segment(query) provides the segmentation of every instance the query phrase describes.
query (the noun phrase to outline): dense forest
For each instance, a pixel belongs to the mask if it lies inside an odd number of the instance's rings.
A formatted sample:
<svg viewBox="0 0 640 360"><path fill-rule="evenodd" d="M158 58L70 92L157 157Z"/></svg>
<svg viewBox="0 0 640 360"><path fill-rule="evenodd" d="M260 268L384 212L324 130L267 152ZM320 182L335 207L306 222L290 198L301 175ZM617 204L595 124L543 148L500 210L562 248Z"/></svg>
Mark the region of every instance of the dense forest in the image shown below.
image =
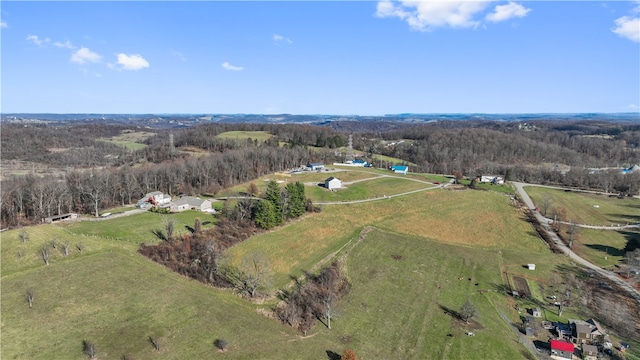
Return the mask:
<svg viewBox="0 0 640 360"><path fill-rule="evenodd" d="M58 169L57 173L47 175L3 173L0 196L2 228L41 221L44 217L67 212L77 212L97 215L102 208L131 204L148 192L159 190L172 195L216 194L220 189L242 183L273 172L294 168L312 161L328 163L344 160L349 134L353 139L353 147L370 161L377 155L391 156L412 165L410 171L449 174L456 172L469 177L485 174L503 175L509 180L595 189L608 192L640 194L640 172L622 174L619 167L640 164L640 125L628 122L568 121L498 122L500 121L438 121L417 124L385 121L348 122L331 122L325 125L249 123L214 123L178 129L142 129L156 134L143 141L147 146L136 151L102 140L127 131L138 131L140 127L83 123L77 125L1 124L1 143L3 170L8 162L17 161L42 164ZM241 141L216 136L226 131L263 131L274 136L264 141L251 140ZM374 166L387 167L389 162L375 161Z"/></svg>

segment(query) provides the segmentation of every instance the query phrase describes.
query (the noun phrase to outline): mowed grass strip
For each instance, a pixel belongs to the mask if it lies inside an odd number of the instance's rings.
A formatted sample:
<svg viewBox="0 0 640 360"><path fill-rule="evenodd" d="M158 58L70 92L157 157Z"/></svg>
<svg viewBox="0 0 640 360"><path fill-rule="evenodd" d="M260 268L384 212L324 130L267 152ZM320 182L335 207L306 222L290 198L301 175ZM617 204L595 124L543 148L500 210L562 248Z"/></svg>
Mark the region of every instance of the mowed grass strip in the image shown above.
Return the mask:
<svg viewBox="0 0 640 360"><path fill-rule="evenodd" d="M274 136L266 131L228 131L218 134L217 137L222 138L240 140L252 139L261 142L265 141Z"/></svg>
<svg viewBox="0 0 640 360"><path fill-rule="evenodd" d="M188 227L193 227L196 218L199 218L205 228L213 226L216 220L213 215L195 211L189 210L174 214L159 214L149 212L116 218L97 221L86 221L67 223L61 223L59 224L72 233L77 234L122 240L134 243L153 243L159 240L150 232L153 230L160 230L165 231L164 218L175 218L175 235L185 234L189 233Z"/></svg>
<svg viewBox="0 0 640 360"><path fill-rule="evenodd" d="M488 356L493 359L521 358L522 348L518 343L515 335L499 317L492 305L478 290L491 290L501 282L497 250L473 249L430 241L423 238L373 230L350 252L347 262L348 274L353 286L351 292L340 302L339 311L343 315L333 322L333 331L348 339L350 347L355 349L359 357L370 359L484 359ZM482 326L467 326L444 312L445 308L457 311L468 297L480 311L475 319ZM463 335L469 330L476 334L472 337Z"/></svg>
<svg viewBox="0 0 640 360"><path fill-rule="evenodd" d="M536 205L542 212L543 200L548 197L551 203L547 216L553 218L553 208L559 209L562 208L566 210L567 221L572 221L580 224L610 226L612 225L632 223L640 223L640 199L632 198L624 198L610 197L603 195L571 191L569 192L563 190L532 186L527 186L525 189Z"/></svg>

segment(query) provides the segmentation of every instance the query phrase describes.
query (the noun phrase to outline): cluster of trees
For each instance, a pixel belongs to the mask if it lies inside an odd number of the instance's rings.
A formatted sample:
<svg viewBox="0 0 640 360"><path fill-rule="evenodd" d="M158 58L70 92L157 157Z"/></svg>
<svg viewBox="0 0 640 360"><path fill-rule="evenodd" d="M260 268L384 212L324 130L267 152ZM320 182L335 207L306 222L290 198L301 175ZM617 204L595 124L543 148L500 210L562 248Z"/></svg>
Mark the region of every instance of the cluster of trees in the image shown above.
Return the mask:
<svg viewBox="0 0 640 360"><path fill-rule="evenodd" d="M324 323L327 328L331 330L331 321L336 311L335 306L337 301L350 291L351 286L340 263L336 261L329 266L325 268L318 274L311 274L307 273L304 281L298 281L294 290L290 291L284 291L280 294L282 301L274 310L279 319L284 323L299 330L306 336L307 331L311 328L316 319Z"/></svg>
<svg viewBox="0 0 640 360"><path fill-rule="evenodd" d="M281 224L290 219L303 215L308 207L313 210L313 204L305 198L303 184L298 182L289 184L282 190L276 181L271 181L263 199L248 198L240 199L234 207L226 203L216 228L203 230L199 219L196 220L190 234L180 237L174 237L174 222L170 220L164 221L165 229L158 229L152 232L163 241L156 245L142 244L139 253L181 274L217 287L233 287L252 298L268 284L270 276L270 266L263 254L252 254L243 260L241 265L237 266L223 260L224 252L233 245L245 240L263 229L267 229L263 220L269 216L271 227ZM270 204L266 209L260 206L265 203ZM269 213L263 215L261 211Z"/></svg>
<svg viewBox="0 0 640 360"><path fill-rule="evenodd" d="M304 184L299 182L287 184L282 191L277 182L272 180L268 185L264 197L264 201L258 201L254 209L252 217L257 225L264 229L270 229L280 224L289 219L298 217L304 214L306 210L307 200L305 196Z"/></svg>

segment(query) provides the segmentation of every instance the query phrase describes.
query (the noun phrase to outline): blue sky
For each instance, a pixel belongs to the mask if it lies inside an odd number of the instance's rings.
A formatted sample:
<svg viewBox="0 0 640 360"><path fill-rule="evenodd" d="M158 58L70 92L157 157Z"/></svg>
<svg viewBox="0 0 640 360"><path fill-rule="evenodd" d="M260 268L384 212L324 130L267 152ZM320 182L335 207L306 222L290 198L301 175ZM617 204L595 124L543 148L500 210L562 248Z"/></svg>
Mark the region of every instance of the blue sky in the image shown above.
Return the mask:
<svg viewBox="0 0 640 360"><path fill-rule="evenodd" d="M640 2L612 1L561 2L551 1L430 1L388 1L310 1L86 2L2 2L0 11L1 45L1 112L66 113L236 113L345 114L378 115L396 113L525 113L640 112Z"/></svg>

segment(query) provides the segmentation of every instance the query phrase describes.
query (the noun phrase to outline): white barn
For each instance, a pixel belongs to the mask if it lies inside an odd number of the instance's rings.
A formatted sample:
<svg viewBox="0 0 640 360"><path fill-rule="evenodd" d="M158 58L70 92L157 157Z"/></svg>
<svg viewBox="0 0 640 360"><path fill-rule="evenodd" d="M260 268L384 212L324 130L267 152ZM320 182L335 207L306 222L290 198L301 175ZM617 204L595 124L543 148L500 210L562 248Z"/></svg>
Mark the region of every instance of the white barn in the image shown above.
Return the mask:
<svg viewBox="0 0 640 360"><path fill-rule="evenodd" d="M342 181L339 179L334 177L330 177L326 179L324 183L326 188L333 191L333 190L342 188Z"/></svg>

